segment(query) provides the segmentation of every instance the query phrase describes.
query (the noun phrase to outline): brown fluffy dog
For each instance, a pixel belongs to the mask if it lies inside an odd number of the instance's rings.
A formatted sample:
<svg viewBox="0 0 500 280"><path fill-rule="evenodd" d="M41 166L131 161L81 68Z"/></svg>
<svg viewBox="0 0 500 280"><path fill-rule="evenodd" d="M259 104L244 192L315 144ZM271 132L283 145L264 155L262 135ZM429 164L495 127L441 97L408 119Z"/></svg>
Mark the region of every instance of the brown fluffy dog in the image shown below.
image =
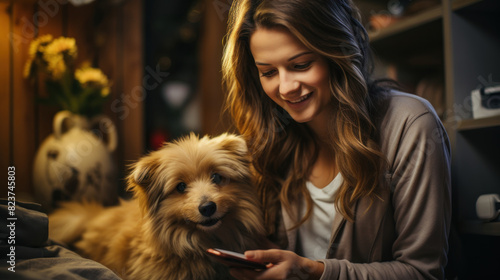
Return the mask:
<svg viewBox="0 0 500 280"><path fill-rule="evenodd" d="M253 188L250 161L246 145L240 137L226 134L213 138L199 138L192 134L176 142L166 144L163 148L144 157L137 162L128 178L128 189L134 193L134 200L122 201L119 206L106 208L90 203L68 203L50 215L50 237L54 240L73 245L80 253L109 267L123 277L129 279L222 279L229 278L227 268L215 262L205 253L205 249L214 247L241 252L247 249L256 249L264 234L261 210Z"/></svg>

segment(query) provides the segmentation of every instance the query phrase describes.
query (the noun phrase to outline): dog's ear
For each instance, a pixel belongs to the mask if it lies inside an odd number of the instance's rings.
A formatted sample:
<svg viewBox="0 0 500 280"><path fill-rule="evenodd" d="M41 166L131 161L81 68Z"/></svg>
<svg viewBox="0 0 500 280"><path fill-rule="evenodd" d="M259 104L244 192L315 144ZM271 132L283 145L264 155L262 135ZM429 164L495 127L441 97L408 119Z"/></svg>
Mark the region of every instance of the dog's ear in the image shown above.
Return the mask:
<svg viewBox="0 0 500 280"><path fill-rule="evenodd" d="M148 195L153 187L155 175L159 166L159 164L153 152L153 153L140 159L140 160L130 166L131 170L130 174L127 178L127 191L132 191L135 198L139 203L139 205L144 216L148 212L149 206L149 202Z"/></svg>
<svg viewBox="0 0 500 280"><path fill-rule="evenodd" d="M148 156L144 157L131 166L131 171L128 177L128 190L137 191L136 187L140 187L144 190L147 190L152 183L153 178L157 168L158 168L158 162L152 154Z"/></svg>
<svg viewBox="0 0 500 280"><path fill-rule="evenodd" d="M248 148L246 143L243 137L237 135L224 133L212 139L218 141L222 149L225 149L230 151L241 157L246 157L248 154Z"/></svg>

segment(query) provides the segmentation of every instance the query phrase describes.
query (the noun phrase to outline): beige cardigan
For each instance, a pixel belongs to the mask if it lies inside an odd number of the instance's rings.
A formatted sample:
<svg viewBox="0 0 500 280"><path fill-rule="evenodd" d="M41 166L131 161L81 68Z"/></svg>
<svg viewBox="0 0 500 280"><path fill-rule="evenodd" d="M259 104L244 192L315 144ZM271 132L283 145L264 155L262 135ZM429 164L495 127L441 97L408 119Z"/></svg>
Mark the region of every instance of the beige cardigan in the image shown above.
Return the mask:
<svg viewBox="0 0 500 280"><path fill-rule="evenodd" d="M448 238L451 216L450 147L446 133L439 119L428 102L413 95L397 92L393 92L388 108L380 126L380 145L389 162L389 168L386 174L388 186L380 195L382 200L375 200L369 209L370 199L362 199L356 203L355 223L348 222L340 215L336 214L332 227L332 234L326 259L318 260L326 264L322 279L444 279L444 266L447 262ZM296 251L297 229L285 232L285 228L291 228L297 220L297 213L291 217L282 209L283 222L280 229L282 238L288 239L287 250ZM296 271L297 276L307 276L307 271Z"/></svg>

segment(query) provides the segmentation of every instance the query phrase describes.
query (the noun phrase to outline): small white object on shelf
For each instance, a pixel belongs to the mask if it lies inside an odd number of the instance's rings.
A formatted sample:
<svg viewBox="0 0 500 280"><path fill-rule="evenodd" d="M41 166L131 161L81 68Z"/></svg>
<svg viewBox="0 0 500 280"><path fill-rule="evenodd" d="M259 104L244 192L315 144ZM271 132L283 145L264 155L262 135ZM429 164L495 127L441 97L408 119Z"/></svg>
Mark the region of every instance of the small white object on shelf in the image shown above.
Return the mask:
<svg viewBox="0 0 500 280"><path fill-rule="evenodd" d="M73 4L75 6L79 6L83 5L88 4L94 1L95 0L69 0L69 2Z"/></svg>
<svg viewBox="0 0 500 280"><path fill-rule="evenodd" d="M500 115L500 85L495 85L497 86L492 86L476 89L471 92L473 118L476 119L490 117Z"/></svg>
<svg viewBox="0 0 500 280"><path fill-rule="evenodd" d="M497 209L497 204L500 203L500 196L497 194L487 194L479 196L476 202L476 212L478 217L483 220L487 221L491 221L497 218L500 213L500 209Z"/></svg>

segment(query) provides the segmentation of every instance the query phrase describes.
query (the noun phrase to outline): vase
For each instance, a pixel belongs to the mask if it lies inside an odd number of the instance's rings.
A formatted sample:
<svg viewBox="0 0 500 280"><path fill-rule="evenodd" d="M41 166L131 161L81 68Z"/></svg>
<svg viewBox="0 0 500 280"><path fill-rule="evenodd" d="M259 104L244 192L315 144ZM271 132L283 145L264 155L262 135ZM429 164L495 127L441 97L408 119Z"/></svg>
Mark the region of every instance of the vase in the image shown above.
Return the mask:
<svg viewBox="0 0 500 280"><path fill-rule="evenodd" d="M107 206L117 201L118 191L117 169L112 158L112 152L116 149L117 143L116 128L110 119L102 115L90 119L84 116L74 114L68 111L59 111L53 119L53 133L46 138L37 151L34 162L33 174L34 192L37 200L47 213L55 208L63 201L94 201Z"/></svg>

